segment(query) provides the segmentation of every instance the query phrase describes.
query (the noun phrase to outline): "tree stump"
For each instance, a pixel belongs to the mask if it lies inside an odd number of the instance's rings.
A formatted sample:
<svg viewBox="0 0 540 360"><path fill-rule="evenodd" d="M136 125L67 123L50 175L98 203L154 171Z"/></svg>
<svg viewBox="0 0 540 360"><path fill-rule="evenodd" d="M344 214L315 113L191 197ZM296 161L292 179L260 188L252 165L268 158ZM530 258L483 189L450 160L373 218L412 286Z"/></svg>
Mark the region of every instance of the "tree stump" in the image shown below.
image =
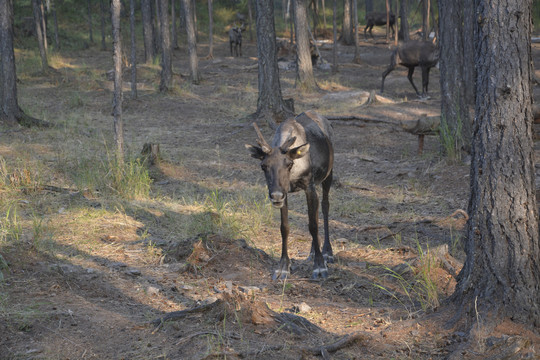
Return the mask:
<svg viewBox="0 0 540 360"><path fill-rule="evenodd" d="M159 144L145 143L141 152L145 162L146 162L150 165L154 165L160 162L161 159L160 148Z"/></svg>
<svg viewBox="0 0 540 360"><path fill-rule="evenodd" d="M412 127L403 125L402 123L402 127L405 131L418 136L418 155L422 155L423 151L424 143L424 137L427 135L437 135L439 132L440 120L440 116L427 116L427 114L423 114L422 116L413 123Z"/></svg>

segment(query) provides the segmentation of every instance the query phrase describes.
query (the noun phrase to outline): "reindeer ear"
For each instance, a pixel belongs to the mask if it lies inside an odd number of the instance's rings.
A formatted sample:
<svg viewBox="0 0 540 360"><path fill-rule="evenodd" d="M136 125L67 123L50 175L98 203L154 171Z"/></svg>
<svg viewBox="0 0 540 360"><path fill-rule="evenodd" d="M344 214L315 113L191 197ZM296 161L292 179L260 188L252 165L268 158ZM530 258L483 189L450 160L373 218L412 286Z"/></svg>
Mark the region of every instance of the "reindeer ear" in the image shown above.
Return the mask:
<svg viewBox="0 0 540 360"><path fill-rule="evenodd" d="M248 144L245 144L246 150L247 148L252 157L260 160L265 159L263 158L267 155L261 147Z"/></svg>
<svg viewBox="0 0 540 360"><path fill-rule="evenodd" d="M287 155L289 158L293 160L298 159L304 156L308 153L310 146L308 143L302 145L289 150L288 149Z"/></svg>
<svg viewBox="0 0 540 360"><path fill-rule="evenodd" d="M285 141L280 147L280 149L284 154L288 152L291 145L292 146L296 140L296 137L291 137Z"/></svg>

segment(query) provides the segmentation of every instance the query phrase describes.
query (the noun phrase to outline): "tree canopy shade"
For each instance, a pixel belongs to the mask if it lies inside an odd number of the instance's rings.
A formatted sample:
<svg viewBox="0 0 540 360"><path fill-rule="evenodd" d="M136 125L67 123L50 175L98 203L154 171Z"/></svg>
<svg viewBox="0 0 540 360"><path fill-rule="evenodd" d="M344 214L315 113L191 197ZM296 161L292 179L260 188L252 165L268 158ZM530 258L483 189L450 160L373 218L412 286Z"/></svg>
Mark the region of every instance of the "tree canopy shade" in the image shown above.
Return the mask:
<svg viewBox="0 0 540 360"><path fill-rule="evenodd" d="M530 42L532 27L531 14L532 0L476 0L475 61L477 73L474 135L472 143L471 180L471 192L468 211L470 216L467 226L465 245L467 259L459 275L456 290L451 299L459 307L455 320L462 319L474 324L473 331L485 327L491 328L506 317L518 322L540 328L540 250L537 205L535 195L535 177L533 159L531 92L532 63Z"/></svg>

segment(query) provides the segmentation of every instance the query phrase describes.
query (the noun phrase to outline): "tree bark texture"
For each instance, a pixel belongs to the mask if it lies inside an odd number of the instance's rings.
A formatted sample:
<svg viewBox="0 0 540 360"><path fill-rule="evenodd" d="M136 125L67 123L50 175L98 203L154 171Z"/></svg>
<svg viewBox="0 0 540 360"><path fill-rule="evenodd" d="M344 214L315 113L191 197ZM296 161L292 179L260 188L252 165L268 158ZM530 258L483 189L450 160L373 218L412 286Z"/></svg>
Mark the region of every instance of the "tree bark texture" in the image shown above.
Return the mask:
<svg viewBox="0 0 540 360"><path fill-rule="evenodd" d="M294 4L294 17L297 48L297 83L303 90L311 91L317 88L313 71L310 49L310 42L308 30L307 15L307 5L306 0L293 0Z"/></svg>
<svg viewBox="0 0 540 360"><path fill-rule="evenodd" d="M337 0L333 0L333 48L332 55L333 61L332 71L334 74L338 72L337 57Z"/></svg>
<svg viewBox="0 0 540 360"><path fill-rule="evenodd" d="M114 74L113 108L114 136L116 151L116 160L119 165L123 165L124 161L124 142L123 131L122 108L123 97L122 88L122 49L121 38L120 15L121 5L119 0L111 0L111 14L113 38L113 52Z"/></svg>
<svg viewBox="0 0 540 360"><path fill-rule="evenodd" d="M402 0L400 3L400 27L403 41L409 41L409 34L408 11L408 0ZM466 1L471 1L469 0L463 0Z"/></svg>
<svg viewBox="0 0 540 360"><path fill-rule="evenodd" d="M422 0L422 24L423 40L427 40L429 36L429 18L430 0Z"/></svg>
<svg viewBox="0 0 540 360"><path fill-rule="evenodd" d="M158 13L160 17L159 21L160 25L159 27L161 32L160 36L161 42L161 71L160 92L168 91L170 89L172 82L172 59L170 38L169 17L168 4L169 0L159 0L159 9Z"/></svg>
<svg viewBox="0 0 540 360"><path fill-rule="evenodd" d="M197 46L196 29L194 15L194 11L193 4L191 0L182 0L184 4L185 16L186 32L187 34L188 52L190 66L191 82L194 84L198 84L200 81L200 76L198 68Z"/></svg>
<svg viewBox="0 0 540 360"><path fill-rule="evenodd" d="M463 15L460 2L461 0L448 0L439 3L439 20L441 30L439 40L440 58L439 62L440 72L441 100L441 108L442 120L446 125L441 128L440 136L449 139L453 139L453 145L456 154L460 154L461 150L464 146L465 141L462 129L464 122L468 116L468 110L465 101L463 70L464 55L463 32ZM450 149L442 149L444 152Z"/></svg>
<svg viewBox="0 0 540 360"><path fill-rule="evenodd" d="M42 67L42 71L46 71L48 68L48 63L47 54L44 41L44 35L42 27L42 15L41 8L39 4L39 0L32 0L32 4L34 19L36 34L37 41L41 59Z"/></svg>
<svg viewBox="0 0 540 360"><path fill-rule="evenodd" d="M352 11L351 7L352 1L350 0L343 0L343 13L342 36L342 40L343 44L348 45L352 45L354 40L353 37L353 31L351 22L352 18Z"/></svg>
<svg viewBox="0 0 540 360"><path fill-rule="evenodd" d="M474 113L476 89L476 74L474 60L474 34L475 28L474 24L476 20L474 2L469 0L461 0L461 4L463 11L463 29L462 33L463 37L463 93L467 110L464 114L463 128L462 131L465 150L470 151L473 131L472 129L475 115Z"/></svg>
<svg viewBox="0 0 540 360"><path fill-rule="evenodd" d="M292 110L287 108L282 98L277 60L276 43L273 0L256 0L256 29L257 41L258 63L258 92L257 111L255 117L267 116L267 122L271 127L275 127L275 123L283 121L292 114Z"/></svg>
<svg viewBox="0 0 540 360"><path fill-rule="evenodd" d="M56 10L55 1L53 0L51 4L51 13L53 17L54 31L55 49L57 52L60 48L59 34L58 25L57 14Z"/></svg>
<svg viewBox="0 0 540 360"><path fill-rule="evenodd" d="M19 115L19 111L17 95L16 74L16 69L13 42L13 5L12 0L0 0L0 52L2 55L0 58L0 113L0 121L9 125L13 125L17 124L17 119Z"/></svg>
<svg viewBox="0 0 540 360"><path fill-rule="evenodd" d="M172 46L175 50L179 48L178 41L178 31L177 27L176 10L176 0L171 0L171 11L172 31Z"/></svg>
<svg viewBox="0 0 540 360"><path fill-rule="evenodd" d="M358 26L358 0L352 0L353 2L353 10L352 14L353 18L353 27L354 39L355 51L353 61L355 63L359 63L361 62L359 49L359 38L358 33L359 35Z"/></svg>
<svg viewBox="0 0 540 360"><path fill-rule="evenodd" d="M475 322L479 318L484 324L493 326L504 317L540 328L540 255L538 213L535 196L535 177L533 157L531 90L532 63L530 41L532 26L531 20L532 0L476 0L475 62L477 71L476 98L476 116L472 146L471 179L471 191L465 248L467 256L463 269L459 275L456 290L451 299L461 307L457 317Z"/></svg>
<svg viewBox="0 0 540 360"><path fill-rule="evenodd" d="M156 55L154 42L155 38L154 31L155 31L153 21L152 11L151 0L141 0L141 8L143 27L143 33L145 56L145 63L151 63Z"/></svg>

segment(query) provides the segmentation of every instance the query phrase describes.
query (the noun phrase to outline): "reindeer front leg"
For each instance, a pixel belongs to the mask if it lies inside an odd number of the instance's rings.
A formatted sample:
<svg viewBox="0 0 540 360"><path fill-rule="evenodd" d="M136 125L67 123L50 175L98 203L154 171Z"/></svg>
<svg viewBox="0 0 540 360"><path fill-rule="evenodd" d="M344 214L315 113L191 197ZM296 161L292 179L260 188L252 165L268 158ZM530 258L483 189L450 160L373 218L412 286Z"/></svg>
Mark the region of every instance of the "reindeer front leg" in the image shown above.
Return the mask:
<svg viewBox="0 0 540 360"><path fill-rule="evenodd" d="M289 276L290 272L290 260L288 256L288 237L289 233L288 210L288 205L287 198L285 198L283 207L281 209L281 224L282 248L282 253L280 261L278 267L274 272L272 278L273 280L280 279L285 279Z"/></svg>
<svg viewBox="0 0 540 360"><path fill-rule="evenodd" d="M328 270L323 256L321 252L318 234L318 211L319 203L317 193L314 184L310 184L306 190L306 196L308 208L309 230L312 237L312 249L314 256L314 267L312 275L312 279L318 279L319 277L326 278L328 277Z"/></svg>

